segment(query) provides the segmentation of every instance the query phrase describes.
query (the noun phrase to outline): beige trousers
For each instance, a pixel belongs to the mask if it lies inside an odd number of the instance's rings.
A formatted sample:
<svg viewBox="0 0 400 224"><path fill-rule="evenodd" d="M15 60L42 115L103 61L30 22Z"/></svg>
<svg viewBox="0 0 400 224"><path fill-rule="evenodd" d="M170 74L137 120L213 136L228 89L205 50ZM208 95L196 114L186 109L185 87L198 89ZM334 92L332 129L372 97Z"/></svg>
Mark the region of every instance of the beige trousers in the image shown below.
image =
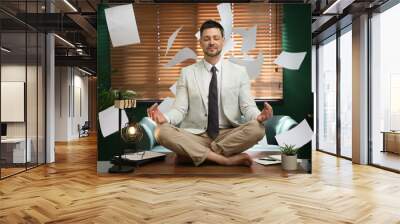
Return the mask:
<svg viewBox="0 0 400 224"><path fill-rule="evenodd" d="M159 144L173 151L179 156L190 157L195 165L199 166L207 157L209 150L227 157L241 153L259 142L264 137L265 133L264 125L255 120L253 120L235 128L221 129L218 137L214 140L208 137L207 133L196 135L167 123L158 126L155 130L155 138Z"/></svg>

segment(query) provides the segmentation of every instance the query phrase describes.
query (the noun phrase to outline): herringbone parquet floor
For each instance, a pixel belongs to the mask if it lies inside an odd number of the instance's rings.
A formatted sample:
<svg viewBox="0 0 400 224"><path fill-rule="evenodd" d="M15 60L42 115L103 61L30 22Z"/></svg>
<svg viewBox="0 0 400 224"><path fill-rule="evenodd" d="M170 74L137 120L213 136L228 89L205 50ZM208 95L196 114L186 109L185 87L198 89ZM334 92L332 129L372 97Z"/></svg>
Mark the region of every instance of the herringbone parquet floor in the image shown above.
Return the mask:
<svg viewBox="0 0 400 224"><path fill-rule="evenodd" d="M38 168L0 181L0 223L169 223L173 224L180 223L311 223L368 223L375 224L400 223L400 175L372 167L355 165L348 161L318 152L313 153L313 174L304 174L260 176L243 175L238 177L212 177L200 176L184 177L162 176L138 177L126 175L99 177L96 173L96 139L92 137L66 144L57 144L56 163Z"/></svg>

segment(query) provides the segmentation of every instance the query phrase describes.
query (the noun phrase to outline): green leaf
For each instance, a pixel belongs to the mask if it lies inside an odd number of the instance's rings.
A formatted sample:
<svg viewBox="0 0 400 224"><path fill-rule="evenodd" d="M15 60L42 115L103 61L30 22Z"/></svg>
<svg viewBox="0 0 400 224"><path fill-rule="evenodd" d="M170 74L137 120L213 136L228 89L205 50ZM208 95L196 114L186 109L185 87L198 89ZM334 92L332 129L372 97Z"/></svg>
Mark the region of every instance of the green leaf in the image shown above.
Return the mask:
<svg viewBox="0 0 400 224"><path fill-rule="evenodd" d="M296 155L298 150L299 149L295 148L295 145L289 145L285 144L284 146L280 146L279 149L281 150L282 154L289 155Z"/></svg>

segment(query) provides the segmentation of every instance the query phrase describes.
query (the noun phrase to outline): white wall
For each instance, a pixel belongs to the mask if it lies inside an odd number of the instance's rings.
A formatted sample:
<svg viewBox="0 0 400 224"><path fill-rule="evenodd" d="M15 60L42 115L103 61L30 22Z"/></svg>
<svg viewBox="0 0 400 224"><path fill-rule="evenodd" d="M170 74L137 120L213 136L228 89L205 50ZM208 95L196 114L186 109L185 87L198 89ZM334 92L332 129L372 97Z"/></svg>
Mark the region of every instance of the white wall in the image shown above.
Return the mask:
<svg viewBox="0 0 400 224"><path fill-rule="evenodd" d="M55 114L56 126L55 141L67 141L79 138L78 128L78 124L83 125L88 119L88 78L76 68L68 67L56 67L56 73Z"/></svg>
<svg viewBox="0 0 400 224"><path fill-rule="evenodd" d="M69 108L69 94L68 96L70 79L68 67L56 67L55 70L55 141L68 141L68 132L69 124L68 126Z"/></svg>

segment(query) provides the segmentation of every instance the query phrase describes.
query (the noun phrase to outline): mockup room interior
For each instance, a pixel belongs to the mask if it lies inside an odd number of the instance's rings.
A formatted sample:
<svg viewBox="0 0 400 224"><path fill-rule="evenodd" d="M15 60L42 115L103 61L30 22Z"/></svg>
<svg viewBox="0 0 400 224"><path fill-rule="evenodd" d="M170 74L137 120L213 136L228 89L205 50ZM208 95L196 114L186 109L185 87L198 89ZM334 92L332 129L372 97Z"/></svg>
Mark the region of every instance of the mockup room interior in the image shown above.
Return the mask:
<svg viewBox="0 0 400 224"><path fill-rule="evenodd" d="M400 32L393 28L400 19L400 4L395 0L235 0L229 1L87 0L1 0L0 5L0 112L1 133L0 156L0 223L79 223L83 222L110 223L118 222L139 223L398 223L400 203L393 199L399 197L400 149L400 106L396 97L400 92L400 69L396 60Z"/></svg>

